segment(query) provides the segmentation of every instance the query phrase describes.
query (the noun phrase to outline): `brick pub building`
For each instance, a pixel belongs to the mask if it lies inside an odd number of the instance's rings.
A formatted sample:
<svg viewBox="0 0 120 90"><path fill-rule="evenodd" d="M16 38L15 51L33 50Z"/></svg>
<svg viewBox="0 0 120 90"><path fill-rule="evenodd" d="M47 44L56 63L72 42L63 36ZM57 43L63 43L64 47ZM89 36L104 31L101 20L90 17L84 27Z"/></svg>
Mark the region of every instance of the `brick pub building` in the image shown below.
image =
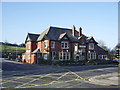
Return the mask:
<svg viewBox="0 0 120 90"><path fill-rule="evenodd" d="M45 31L40 34L36 34L28 33L28 34L25 41L26 47L26 51L22 56L22 61L28 63L37 63L38 58L43 57L45 61L46 60L52 60L56 59L61 61L66 60L72 60L70 59L77 61L89 60L104 59L108 57L108 52L101 48L92 36L87 36L82 33L82 28L80 27L77 31L74 25L72 29L71 29L55 27L50 26L50 27L45 30Z"/></svg>

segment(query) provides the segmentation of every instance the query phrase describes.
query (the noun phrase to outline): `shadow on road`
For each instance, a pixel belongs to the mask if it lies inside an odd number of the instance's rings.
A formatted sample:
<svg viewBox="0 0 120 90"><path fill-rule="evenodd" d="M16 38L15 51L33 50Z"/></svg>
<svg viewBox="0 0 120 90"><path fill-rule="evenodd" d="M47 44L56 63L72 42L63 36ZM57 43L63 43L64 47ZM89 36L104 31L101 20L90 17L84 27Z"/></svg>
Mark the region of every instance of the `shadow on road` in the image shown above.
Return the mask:
<svg viewBox="0 0 120 90"><path fill-rule="evenodd" d="M46 74L48 70L49 72L52 71L57 72L55 73L61 72L65 72L70 70L74 72L81 71L89 70L98 69L106 68L115 67L119 67L116 65L91 65L77 66L59 66L45 65L37 65L33 64L35 65L31 64L17 63L12 61L6 60L4 61L3 59L2 66L2 70L5 71L22 71L33 70L37 70L41 72L45 72L46 70Z"/></svg>

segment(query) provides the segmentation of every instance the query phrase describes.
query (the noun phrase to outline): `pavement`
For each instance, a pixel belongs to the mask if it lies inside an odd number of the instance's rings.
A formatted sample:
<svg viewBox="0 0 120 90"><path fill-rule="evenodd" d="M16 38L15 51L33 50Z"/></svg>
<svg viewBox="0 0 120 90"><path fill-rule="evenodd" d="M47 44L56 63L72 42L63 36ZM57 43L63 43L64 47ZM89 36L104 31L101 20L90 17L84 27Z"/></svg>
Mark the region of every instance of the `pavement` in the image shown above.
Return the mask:
<svg viewBox="0 0 120 90"><path fill-rule="evenodd" d="M120 83L118 82L120 82L119 77L120 79L120 73L116 73L118 72L114 73L107 74L96 76L89 78L89 81L95 84L104 85L112 86L116 86L120 87Z"/></svg>

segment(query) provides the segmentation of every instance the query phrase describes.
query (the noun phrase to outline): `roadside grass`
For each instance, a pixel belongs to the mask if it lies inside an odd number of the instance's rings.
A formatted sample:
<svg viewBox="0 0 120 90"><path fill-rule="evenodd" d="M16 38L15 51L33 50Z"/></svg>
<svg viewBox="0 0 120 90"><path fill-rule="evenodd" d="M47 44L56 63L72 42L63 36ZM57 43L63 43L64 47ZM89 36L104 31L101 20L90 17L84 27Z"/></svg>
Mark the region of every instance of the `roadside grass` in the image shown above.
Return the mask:
<svg viewBox="0 0 120 90"><path fill-rule="evenodd" d="M20 52L24 52L25 50L25 48L23 47L18 47L5 45L0 45L0 51L3 52L16 52L17 49L18 54Z"/></svg>

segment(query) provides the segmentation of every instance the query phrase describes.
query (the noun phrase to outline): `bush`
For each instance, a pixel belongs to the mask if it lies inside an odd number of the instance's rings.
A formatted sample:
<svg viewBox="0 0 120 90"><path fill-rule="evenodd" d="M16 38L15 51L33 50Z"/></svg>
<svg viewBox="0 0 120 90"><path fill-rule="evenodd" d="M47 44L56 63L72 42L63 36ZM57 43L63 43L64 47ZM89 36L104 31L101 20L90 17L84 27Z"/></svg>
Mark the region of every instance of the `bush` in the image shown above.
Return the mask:
<svg viewBox="0 0 120 90"><path fill-rule="evenodd" d="M59 64L59 60L55 59L54 60L54 65L58 65Z"/></svg>
<svg viewBox="0 0 120 90"><path fill-rule="evenodd" d="M38 64L43 64L50 65L51 64L51 60L45 60L43 59L45 58L42 57L38 58Z"/></svg>
<svg viewBox="0 0 120 90"><path fill-rule="evenodd" d="M96 60L89 60L84 63L87 65L97 65L97 64Z"/></svg>
<svg viewBox="0 0 120 90"><path fill-rule="evenodd" d="M111 60L108 58L104 59L107 60Z"/></svg>

